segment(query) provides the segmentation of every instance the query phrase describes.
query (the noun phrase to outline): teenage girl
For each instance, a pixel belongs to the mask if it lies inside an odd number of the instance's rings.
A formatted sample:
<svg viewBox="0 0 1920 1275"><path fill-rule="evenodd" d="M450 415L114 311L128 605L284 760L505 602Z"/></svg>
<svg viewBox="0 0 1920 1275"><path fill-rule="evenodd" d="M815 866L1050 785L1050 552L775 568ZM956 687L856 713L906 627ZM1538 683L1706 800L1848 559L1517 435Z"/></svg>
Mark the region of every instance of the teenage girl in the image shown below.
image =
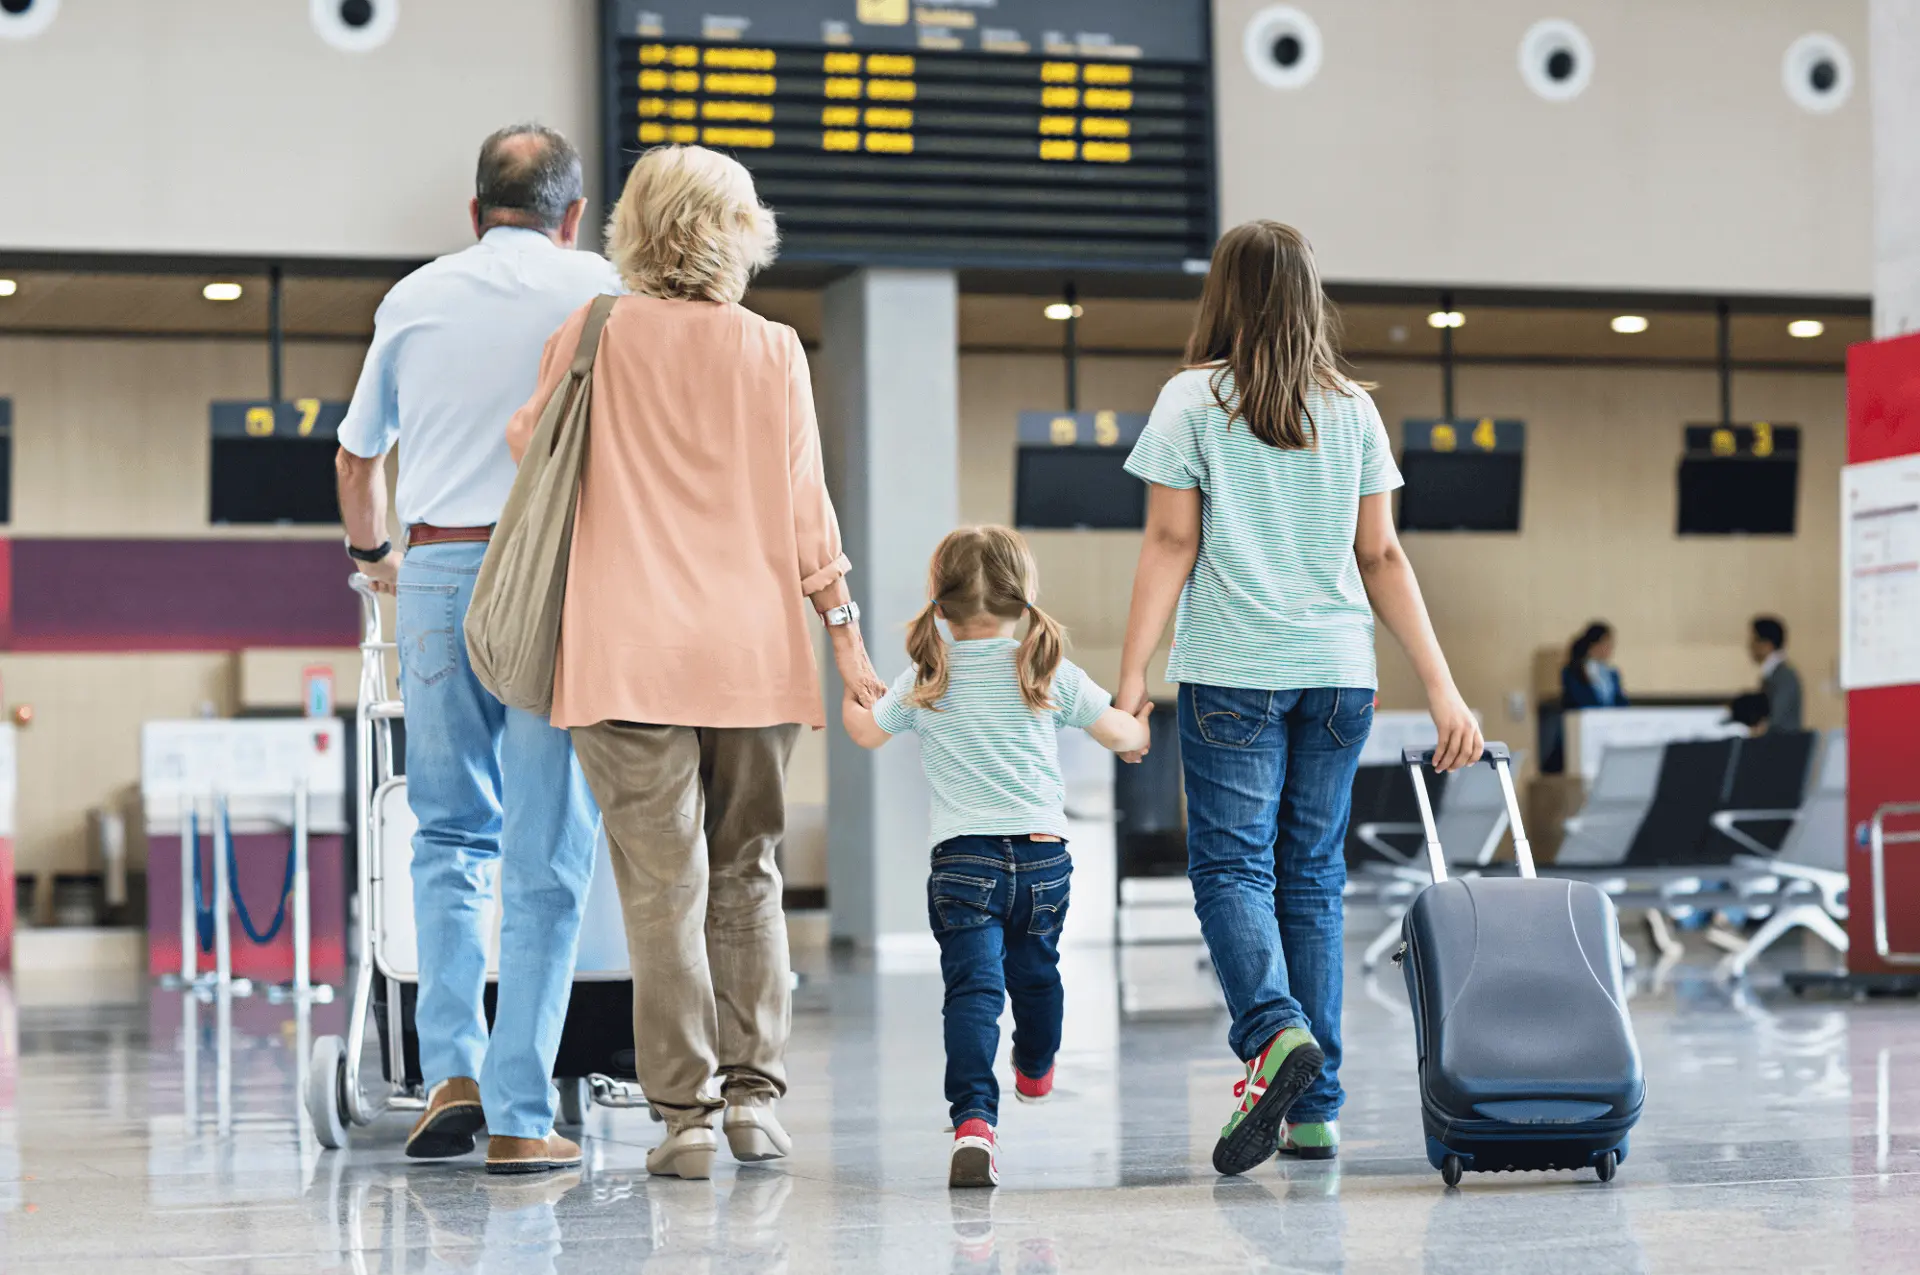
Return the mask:
<svg viewBox="0 0 1920 1275"><path fill-rule="evenodd" d="M998 1184L995 1135L999 1087L993 1072L1002 1009L1010 996L1015 1025L1012 1056L1017 1097L1035 1103L1049 1096L1061 1037L1063 1000L1057 952L1071 872L1056 728L1078 726L1115 753L1147 748L1146 706L1132 716L1113 709L1111 697L1063 655L1063 629L1035 605L1037 574L1030 549L1016 531L992 526L955 530L938 545L930 570L929 603L910 626L907 648L913 664L869 711L848 697L842 716L851 738L871 750L903 731L917 732L932 799L929 919L940 946L944 983L945 1087L955 1131L949 1174L951 1187ZM1024 618L1028 631L1017 641L1013 633ZM953 640L940 635L943 619Z"/></svg>
<svg viewBox="0 0 1920 1275"><path fill-rule="evenodd" d="M1146 531L1132 595L1117 705L1130 712L1145 704L1147 663L1178 603L1168 680L1179 683L1178 726L1187 801L1189 868L1199 918L1232 1015L1229 1044L1248 1069L1212 1157L1217 1172L1241 1174L1279 1151L1330 1159L1338 1143L1344 856L1351 787L1376 695L1374 611L1405 649L1423 685L1438 734L1437 769L1453 769L1480 759L1482 737L1450 674L1394 528L1390 492L1401 484L1379 414L1363 388L1339 374L1327 308L1311 249L1297 230L1259 220L1229 230L1215 249L1183 370L1164 387L1126 468L1150 484Z"/></svg>

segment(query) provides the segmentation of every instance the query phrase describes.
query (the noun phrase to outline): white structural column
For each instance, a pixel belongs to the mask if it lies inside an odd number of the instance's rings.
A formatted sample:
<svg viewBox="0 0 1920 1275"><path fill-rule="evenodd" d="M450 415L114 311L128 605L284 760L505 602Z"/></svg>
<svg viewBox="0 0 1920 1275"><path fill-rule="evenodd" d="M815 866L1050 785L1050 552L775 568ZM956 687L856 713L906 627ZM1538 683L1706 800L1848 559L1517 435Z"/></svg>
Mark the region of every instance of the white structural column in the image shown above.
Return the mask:
<svg viewBox="0 0 1920 1275"><path fill-rule="evenodd" d="M1874 174L1875 266L1873 284L1875 337L1885 338L1920 330L1920 0L1870 0L1869 32Z"/></svg>
<svg viewBox="0 0 1920 1275"><path fill-rule="evenodd" d="M926 571L933 548L958 522L957 280L950 270L865 269L842 278L825 289L820 377L826 471L854 572L848 579L877 669L889 681L905 667L904 626L925 604ZM913 737L898 739L876 754L856 747L834 722L828 750L828 893L833 937L892 952L932 950L925 905L928 795ZM836 718L841 683L828 679Z"/></svg>

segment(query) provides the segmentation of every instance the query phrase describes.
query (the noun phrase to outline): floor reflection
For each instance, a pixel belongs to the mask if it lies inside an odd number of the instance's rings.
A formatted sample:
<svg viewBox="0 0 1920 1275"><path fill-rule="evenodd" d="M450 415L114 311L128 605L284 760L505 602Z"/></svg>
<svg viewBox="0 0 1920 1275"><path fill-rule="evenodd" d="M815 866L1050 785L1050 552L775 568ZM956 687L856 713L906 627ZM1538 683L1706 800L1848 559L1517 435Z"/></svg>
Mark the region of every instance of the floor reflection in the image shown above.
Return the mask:
<svg viewBox="0 0 1920 1275"><path fill-rule="evenodd" d="M1193 951L1126 963L1108 953L1080 951L1068 963L1069 1028L1055 1102L1003 1112L1001 1191L954 1194L946 1189L937 974L877 972L859 960L817 965L797 1001L787 1118L798 1152L782 1167L721 1167L711 1184L649 1179L643 1156L660 1131L640 1112L592 1112L581 1172L540 1180L487 1178L477 1161L420 1165L402 1157L403 1117L355 1131L348 1151L321 1152L299 1101L310 1040L341 1028L338 1005L301 1013L256 999L205 1003L157 992L140 1008L20 1008L0 985L0 1266L8 1270L462 1272L771 1272L837 1270L1038 1274L1067 1270L1404 1272L1903 1269L1920 1168L1920 1017L1910 1005L1802 1003L1769 989L1729 988L1683 962L1633 1002L1649 1080L1649 1106L1619 1180L1607 1187L1582 1174L1471 1175L1460 1191L1444 1191L1422 1152L1409 1023L1399 980L1355 978L1348 998L1345 1147L1335 1163L1275 1162L1240 1180L1217 1179L1206 1162L1239 1069L1225 1052L1225 1021L1207 996L1189 996ZM1126 992L1124 982L1159 970L1173 985Z"/></svg>

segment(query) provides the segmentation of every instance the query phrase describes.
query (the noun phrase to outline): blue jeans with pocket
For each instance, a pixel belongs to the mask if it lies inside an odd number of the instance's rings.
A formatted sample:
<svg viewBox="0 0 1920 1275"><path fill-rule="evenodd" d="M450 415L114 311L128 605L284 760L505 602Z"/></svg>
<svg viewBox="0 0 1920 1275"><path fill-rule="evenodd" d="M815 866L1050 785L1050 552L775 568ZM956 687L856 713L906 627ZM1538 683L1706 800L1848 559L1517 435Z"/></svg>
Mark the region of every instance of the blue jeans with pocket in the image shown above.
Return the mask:
<svg viewBox="0 0 1920 1275"><path fill-rule="evenodd" d="M430 1086L455 1075L479 1080L490 1134L538 1139L550 1133L554 1116L551 1071L571 994L577 939L593 868L600 815L573 755L570 735L538 717L504 706L482 686L469 665L463 624L486 545L478 542L423 545L407 551L398 575L396 632L405 715L408 799L418 824L411 867L420 966L416 1018L423 1080ZM501 913L500 978L491 1043L484 1015L491 868L498 863Z"/></svg>
<svg viewBox="0 0 1920 1275"><path fill-rule="evenodd" d="M1012 1054L1016 1070L1037 1078L1051 1070L1062 1038L1063 992L1058 967L1058 941L1068 903L1072 865L1065 841L1039 841L1026 836L960 836L934 847L928 891L930 923L940 946L944 985L945 1090L954 1126L976 1117L997 1126L999 1088L994 1072L1002 1010L1010 998L1015 1025Z"/></svg>
<svg viewBox="0 0 1920 1275"><path fill-rule="evenodd" d="M1310 1030L1327 1058L1320 1078L1293 1106L1289 1120L1311 1122L1336 1119L1343 1099L1337 1078L1341 1059L1344 850L1355 770L1373 718L1373 689L1325 688L1270 691L1182 685L1179 692L1179 730L1187 801L1189 870L1197 912L1232 1018L1228 1042L1238 1058L1251 1061L1281 1031L1302 1025Z"/></svg>

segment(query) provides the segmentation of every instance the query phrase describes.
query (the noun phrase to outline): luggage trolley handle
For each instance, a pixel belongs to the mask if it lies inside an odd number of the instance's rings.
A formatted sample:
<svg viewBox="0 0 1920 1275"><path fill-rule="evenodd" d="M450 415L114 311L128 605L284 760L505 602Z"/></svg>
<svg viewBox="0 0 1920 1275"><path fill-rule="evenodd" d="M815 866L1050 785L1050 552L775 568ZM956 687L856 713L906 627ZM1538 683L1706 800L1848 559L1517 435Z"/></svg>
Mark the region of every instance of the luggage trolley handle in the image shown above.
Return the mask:
<svg viewBox="0 0 1920 1275"><path fill-rule="evenodd" d="M1516 858L1521 876L1528 879L1537 876L1530 846L1526 836L1516 790L1511 773L1511 753L1503 742L1487 741L1479 762L1492 766L1498 776L1508 811ZM1422 820L1433 881L1439 882L1447 879L1446 862L1430 798L1424 780L1424 769L1432 765L1437 749L1428 747L1403 749L1403 763L1409 768Z"/></svg>

